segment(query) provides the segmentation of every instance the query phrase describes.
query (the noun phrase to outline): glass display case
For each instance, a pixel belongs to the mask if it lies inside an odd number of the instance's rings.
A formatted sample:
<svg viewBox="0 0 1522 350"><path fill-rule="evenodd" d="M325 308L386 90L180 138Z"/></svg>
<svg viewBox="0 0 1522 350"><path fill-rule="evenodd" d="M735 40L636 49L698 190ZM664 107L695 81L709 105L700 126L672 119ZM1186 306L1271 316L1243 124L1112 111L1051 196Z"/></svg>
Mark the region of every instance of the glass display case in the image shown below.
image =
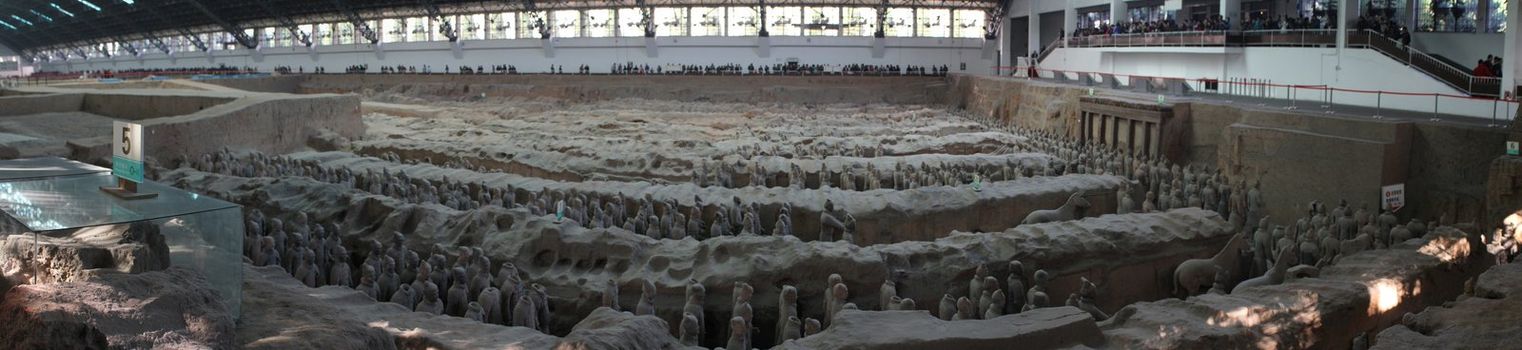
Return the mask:
<svg viewBox="0 0 1522 350"><path fill-rule="evenodd" d="M117 180L105 169L59 159L0 162L0 210L5 214L0 226L0 269L8 284L35 284L78 280L85 276L103 273L140 273L180 266L201 272L235 319L240 313L242 277L243 224L241 209L235 204L151 182L140 183L139 192L158 193L154 198L129 200L120 199L99 189L104 186L114 186Z"/></svg>

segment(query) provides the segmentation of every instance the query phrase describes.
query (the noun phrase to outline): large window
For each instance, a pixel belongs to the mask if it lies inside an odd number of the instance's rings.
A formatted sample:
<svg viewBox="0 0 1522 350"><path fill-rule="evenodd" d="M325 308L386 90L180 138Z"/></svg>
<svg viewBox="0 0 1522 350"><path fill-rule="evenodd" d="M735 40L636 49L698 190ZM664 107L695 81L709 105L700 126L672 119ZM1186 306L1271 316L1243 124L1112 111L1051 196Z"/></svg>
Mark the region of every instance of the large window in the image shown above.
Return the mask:
<svg viewBox="0 0 1522 350"><path fill-rule="evenodd" d="M758 35L759 26L762 22L756 9L751 7L732 7L727 8L728 20L726 36L754 36Z"/></svg>
<svg viewBox="0 0 1522 350"><path fill-rule="evenodd" d="M801 26L803 21L801 19L802 11L800 7L768 7L766 17L767 28L770 35L777 36L797 36L801 35Z"/></svg>
<svg viewBox="0 0 1522 350"><path fill-rule="evenodd" d="M841 27L841 12L839 7L808 7L804 9L804 35L811 36L839 36Z"/></svg>
<svg viewBox="0 0 1522 350"><path fill-rule="evenodd" d="M266 27L258 30L258 35L256 40L261 43L260 46L263 47L275 47L275 28L271 27Z"/></svg>
<svg viewBox="0 0 1522 350"><path fill-rule="evenodd" d="M437 26L433 26L430 19L423 17L414 17L406 19L406 23L408 26L408 33L409 37L408 41L415 42L430 41L430 34L437 30Z"/></svg>
<svg viewBox="0 0 1522 350"><path fill-rule="evenodd" d="M280 47L287 47L294 46L296 34L286 27L278 28L276 31L277 35L277 45Z"/></svg>
<svg viewBox="0 0 1522 350"><path fill-rule="evenodd" d="M1510 0L1490 0L1490 5L1488 11L1486 31L1491 32L1505 32L1507 28L1506 23L1509 14L1508 7Z"/></svg>
<svg viewBox="0 0 1522 350"><path fill-rule="evenodd" d="M617 16L616 20L618 25L617 35L624 37L639 37L644 35L642 15L639 9L631 8L621 8L617 10Z"/></svg>
<svg viewBox="0 0 1522 350"><path fill-rule="evenodd" d="M721 7L692 7L691 11L692 24L690 36L723 36L726 23L725 9Z"/></svg>
<svg viewBox="0 0 1522 350"><path fill-rule="evenodd" d="M613 37L616 30L617 24L614 17L614 11L610 9L596 9L585 11L585 17L586 37Z"/></svg>
<svg viewBox="0 0 1522 350"><path fill-rule="evenodd" d="M382 43L406 42L408 29L404 19L396 18L383 20L381 28L383 28ZM356 37L358 37L359 33L356 33Z"/></svg>
<svg viewBox="0 0 1522 350"><path fill-rule="evenodd" d="M926 37L949 37L952 24L949 9L932 9L922 8L917 10L917 36Z"/></svg>
<svg viewBox="0 0 1522 350"><path fill-rule="evenodd" d="M325 25L310 24L307 24L299 26L303 33L298 33L297 35L305 34L307 37L307 39L315 45L317 44L317 39L315 35L316 31L318 27L322 27ZM298 35L296 45L301 45L299 36Z"/></svg>
<svg viewBox="0 0 1522 350"><path fill-rule="evenodd" d="M915 35L914 27L915 25L915 19L914 10L909 8L889 8L883 25L886 37L909 37Z"/></svg>
<svg viewBox="0 0 1522 350"><path fill-rule="evenodd" d="M519 13L518 18L518 25L517 32L519 38L541 38L540 30L544 28L548 25L546 17L547 13L543 11L538 11L534 12L527 12Z"/></svg>
<svg viewBox="0 0 1522 350"><path fill-rule="evenodd" d="M335 44L334 39L335 39L334 30L335 25L330 23L323 23L315 26L315 30L313 34L313 38L314 44L325 46Z"/></svg>
<svg viewBox="0 0 1522 350"><path fill-rule="evenodd" d="M1478 8L1476 3L1483 0L1419 0L1418 5L1418 29L1425 31L1454 32L1475 32Z"/></svg>
<svg viewBox="0 0 1522 350"><path fill-rule="evenodd" d="M485 14L473 14L469 15L460 15L457 26L460 32L460 38L464 40L479 40L484 38L485 32Z"/></svg>
<svg viewBox="0 0 1522 350"><path fill-rule="evenodd" d="M540 38L543 32L557 38L602 37L640 37L649 23L657 36L757 36L762 26L775 36L871 36L881 29L887 37L981 38L985 33L986 12L980 9L926 8L888 8L880 24L876 7L794 6L767 6L764 16L756 7L701 7L658 7L651 9L651 18L647 24L640 8L603 8L599 9L488 13L452 15L436 20L429 17L389 18L364 22L385 43L440 41L448 39L441 30L445 19L463 40L493 40ZM1425 14L1419 18L1426 27L1419 30L1500 32L1505 30L1506 6L1511 0L1364 0L1370 14L1383 14L1382 6L1399 5L1411 1ZM272 48L301 46L303 35L314 45L369 44L356 27L347 22L332 23L299 24L294 27L262 27L245 29L244 33L262 47ZM144 52L158 50L150 41L137 40L84 46L87 55L128 55L131 48ZM225 31L196 34L212 50L236 50L243 46ZM171 52L197 51L189 37L167 36L161 40ZM1297 0L1296 10L1313 15L1327 15L1326 0ZM1133 7L1128 15L1134 18L1145 18L1157 14L1153 7Z"/></svg>
<svg viewBox="0 0 1522 350"><path fill-rule="evenodd" d="M978 10L958 9L953 12L954 17L953 36L960 38L980 38L984 36L985 15L984 11Z"/></svg>
<svg viewBox="0 0 1522 350"><path fill-rule="evenodd" d="M654 9L654 16L657 27L656 32L657 36L686 36L688 27L687 20L687 8L678 8L663 7Z"/></svg>
<svg viewBox="0 0 1522 350"><path fill-rule="evenodd" d="M516 17L514 13L495 13L486 15L486 20L485 24L487 32L487 39L511 39L516 38L516 31L514 30Z"/></svg>
<svg viewBox="0 0 1522 350"><path fill-rule="evenodd" d="M335 25L334 36L334 44L341 45L354 44L357 34L352 23L344 22Z"/></svg>
<svg viewBox="0 0 1522 350"><path fill-rule="evenodd" d="M842 29L842 34L846 36L871 36L875 34L877 24L876 20L877 12L876 8L861 7L843 8Z"/></svg>
<svg viewBox="0 0 1522 350"><path fill-rule="evenodd" d="M558 38L574 38L581 37L581 13L577 10L558 10L550 13L552 29L553 33L552 36Z"/></svg>

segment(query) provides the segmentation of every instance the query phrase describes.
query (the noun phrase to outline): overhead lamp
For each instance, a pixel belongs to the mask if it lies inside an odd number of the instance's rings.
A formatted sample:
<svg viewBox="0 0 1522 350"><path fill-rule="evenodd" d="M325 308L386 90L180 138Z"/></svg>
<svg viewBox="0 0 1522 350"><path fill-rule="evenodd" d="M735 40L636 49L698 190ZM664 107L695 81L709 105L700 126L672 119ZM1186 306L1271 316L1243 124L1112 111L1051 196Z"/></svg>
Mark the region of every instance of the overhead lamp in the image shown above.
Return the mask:
<svg viewBox="0 0 1522 350"><path fill-rule="evenodd" d="M44 19L49 22L52 22L53 20L52 18L41 13L35 10L28 10L32 13Z"/></svg>
<svg viewBox="0 0 1522 350"><path fill-rule="evenodd" d="M33 26L35 25L31 22L26 20L16 15L11 15L10 17L25 24L29 26Z"/></svg>
<svg viewBox="0 0 1522 350"><path fill-rule="evenodd" d="M55 8L55 9L64 14L71 17L74 17L74 14L64 9L57 4L55 3L50 3L51 7Z"/></svg>
<svg viewBox="0 0 1522 350"><path fill-rule="evenodd" d="M92 3L87 0L75 0L86 6L96 11L101 11L103 10L99 7Z"/></svg>
<svg viewBox="0 0 1522 350"><path fill-rule="evenodd" d="M13 30L19 30L18 28L10 24L3 21L0 21L0 25L2 25L9 28Z"/></svg>

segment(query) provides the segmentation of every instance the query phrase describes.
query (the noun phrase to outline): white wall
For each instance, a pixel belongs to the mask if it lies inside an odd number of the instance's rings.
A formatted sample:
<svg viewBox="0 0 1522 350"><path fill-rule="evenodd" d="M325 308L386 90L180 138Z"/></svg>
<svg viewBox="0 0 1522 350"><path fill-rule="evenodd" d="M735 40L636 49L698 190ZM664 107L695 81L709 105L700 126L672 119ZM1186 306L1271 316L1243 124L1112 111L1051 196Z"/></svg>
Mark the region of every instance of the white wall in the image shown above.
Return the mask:
<svg viewBox="0 0 1522 350"><path fill-rule="evenodd" d="M643 37L629 38L579 38L553 39L548 41L534 39L462 41L457 51L449 42L384 43L378 51L370 45L319 46L315 48L289 47L267 49L177 53L173 56L156 53L135 57L80 59L39 63L42 71L75 71L109 69L192 67L225 65L254 67L262 71L270 71L277 66L304 67L309 73L313 67L321 66L331 73L341 73L349 65L369 64L373 73L383 65L430 65L437 73L447 64L453 70L460 65L479 66L510 64L527 73L543 72L551 65L564 65L568 71L583 63L589 65L594 73L607 72L613 63L660 64L777 64L796 57L803 64L888 64L930 66L946 65L954 72L987 74L995 63L994 50L984 50L984 39L918 38L886 38L879 56L875 52L875 37L656 37L653 58ZM958 70L964 62L967 70Z"/></svg>
<svg viewBox="0 0 1522 350"><path fill-rule="evenodd" d="M1504 33L1443 33L1419 32L1412 35L1412 46L1426 53L1442 55L1469 69L1474 68L1478 61L1484 59L1489 55L1504 56Z"/></svg>
<svg viewBox="0 0 1522 350"><path fill-rule="evenodd" d="M1435 93L1461 96L1465 94L1425 74L1369 49L1348 49L1340 59L1335 48L1298 48L1251 47L1243 48L1060 48L1040 64L1043 69L1195 79L1210 78L1218 79L1249 78L1268 79L1271 84L1292 85L1326 85L1334 88L1426 94ZM1348 92L1337 92L1331 97L1335 103L1432 113L1435 99L1431 96L1401 96L1393 94L1359 94ZM1501 119L1509 119L1517 104L1495 104L1490 101L1460 98L1438 97L1437 107L1440 112L1489 119L1493 114ZM1323 98L1323 92L1307 89L1298 89L1293 96L1300 100L1315 101ZM1273 97L1286 98L1285 87L1270 90Z"/></svg>
<svg viewBox="0 0 1522 350"><path fill-rule="evenodd" d="M21 77L29 75L32 73L35 67L29 66L21 65L15 70L5 70L4 68L0 68L0 77Z"/></svg>

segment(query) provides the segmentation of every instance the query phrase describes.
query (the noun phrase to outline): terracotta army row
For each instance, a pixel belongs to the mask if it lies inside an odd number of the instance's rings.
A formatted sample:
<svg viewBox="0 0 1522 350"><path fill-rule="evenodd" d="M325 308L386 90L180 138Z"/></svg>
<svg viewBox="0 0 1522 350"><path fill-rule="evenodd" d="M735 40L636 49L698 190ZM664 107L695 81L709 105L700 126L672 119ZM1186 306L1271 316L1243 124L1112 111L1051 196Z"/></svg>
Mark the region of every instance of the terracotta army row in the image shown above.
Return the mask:
<svg viewBox="0 0 1522 350"><path fill-rule="evenodd" d="M257 266L279 266L309 287L333 285L353 288L378 301L396 303L410 310L468 318L482 322L526 327L549 333L551 322L549 298L544 286L525 281L515 265L509 262L501 263L495 275L490 272L491 261L480 247L461 247L450 249L435 244L426 259L408 247L406 237L394 232L386 243L371 239L362 262L356 265L349 261L350 254L341 242L342 226L333 222L318 223L299 212L285 220L266 216L258 209L248 211L245 234L245 255Z"/></svg>
<svg viewBox="0 0 1522 350"><path fill-rule="evenodd" d="M282 156L268 157L256 152L240 156L221 151L191 164L201 170L237 176L277 177L298 176L349 186L362 191L420 204L438 204L458 210L467 210L490 206L527 209L533 216L554 215L587 228L618 228L659 239L704 239L719 236L746 235L767 235L790 236L794 234L794 211L790 204L782 204L773 218L764 218L759 203L744 203L736 196L726 203L705 204L700 197L694 197L693 204L684 206L672 199L658 200L647 193L642 197L563 191L543 190L532 192L508 185L490 186L483 183L413 178L402 172L392 173L388 171L355 173L344 168L336 169L325 167L314 161L300 160ZM819 214L823 232L821 240L850 239L854 218L826 202L826 210Z"/></svg>

